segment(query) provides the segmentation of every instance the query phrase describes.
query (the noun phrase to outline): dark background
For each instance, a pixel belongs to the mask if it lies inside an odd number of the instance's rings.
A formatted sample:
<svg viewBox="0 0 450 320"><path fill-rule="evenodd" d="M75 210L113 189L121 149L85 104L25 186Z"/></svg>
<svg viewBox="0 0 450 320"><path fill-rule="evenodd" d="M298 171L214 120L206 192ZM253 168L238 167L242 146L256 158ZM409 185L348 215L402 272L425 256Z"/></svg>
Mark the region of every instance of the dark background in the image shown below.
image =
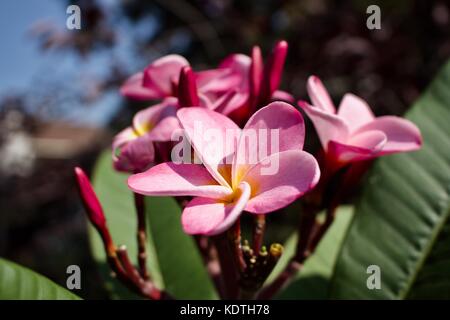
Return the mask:
<svg viewBox="0 0 450 320"><path fill-rule="evenodd" d="M324 81L336 103L345 92L352 92L365 98L377 115L389 114L402 115L418 97L450 54L450 7L447 1L407 0L387 1L349 1L314 0L296 1L245 0L181 1L169 0L147 1L116 1L108 0L86 1L19 1L7 0L0 3L2 50L0 54L0 233L0 255L29 267L64 285L67 265L76 264L82 267L83 277L81 297L102 298L107 297L99 284L95 266L90 256L85 221L73 183L72 171L73 165L80 165L90 171L100 150L110 145L112 135L128 124L134 112L145 105L126 101L118 95L118 86L126 77L160 56L171 53L183 54L197 70L215 66L227 55L234 52L249 53L253 45L259 44L266 55L278 38L289 41L289 51L281 88L291 92L298 98L306 98L306 78L315 73ZM82 30L65 29L66 9L69 4L79 4L82 14ZM366 7L375 3L381 7L381 30L368 30L366 26ZM312 152L317 148L313 131L309 129L307 149ZM275 228L288 224L290 218L275 218Z"/></svg>

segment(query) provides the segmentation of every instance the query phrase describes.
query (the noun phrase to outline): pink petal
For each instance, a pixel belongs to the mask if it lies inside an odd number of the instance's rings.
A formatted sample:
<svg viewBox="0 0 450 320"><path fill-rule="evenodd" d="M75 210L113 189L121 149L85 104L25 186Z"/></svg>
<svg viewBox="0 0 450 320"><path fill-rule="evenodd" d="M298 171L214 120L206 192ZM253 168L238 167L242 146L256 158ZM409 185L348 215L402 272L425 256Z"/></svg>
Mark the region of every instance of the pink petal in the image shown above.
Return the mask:
<svg viewBox="0 0 450 320"><path fill-rule="evenodd" d="M295 101L294 97L289 93L285 91L281 90L276 90L272 95L271 99L274 101L280 100L283 101L291 103L294 103Z"/></svg>
<svg viewBox="0 0 450 320"><path fill-rule="evenodd" d="M147 135L143 135L125 143L119 144L117 140L113 144L114 148L113 163L115 169L119 171L130 172L141 172L145 170L154 163L155 153L153 143Z"/></svg>
<svg viewBox="0 0 450 320"><path fill-rule="evenodd" d="M162 119L169 116L175 116L177 108L177 99L170 97L166 99L161 103L151 106L136 113L133 119L133 127L137 134L143 135L151 131L158 123Z"/></svg>
<svg viewBox="0 0 450 320"><path fill-rule="evenodd" d="M347 124L351 132L356 130L360 127L374 120L375 116L367 103L362 99L352 94L345 94L340 104L337 115L342 118Z"/></svg>
<svg viewBox="0 0 450 320"><path fill-rule="evenodd" d="M286 206L314 187L317 183L320 177L320 170L317 161L311 154L298 150L289 150L272 155L250 169L243 180L249 183L252 190L252 196L246 205L245 210L253 213L268 213L277 210ZM274 170L270 170L271 164Z"/></svg>
<svg viewBox="0 0 450 320"><path fill-rule="evenodd" d="M394 116L383 116L377 118L373 121L365 125L358 130L358 132L363 132L371 130L378 130L383 132L387 136L387 141L380 153L383 154L389 154L399 152L413 151L420 149L422 142L422 137L420 131L414 123L402 118Z"/></svg>
<svg viewBox="0 0 450 320"><path fill-rule="evenodd" d="M120 132L114 137L112 145L112 155L114 162L117 157L117 153L118 155L120 151L120 148L130 141L134 140L138 137L133 128L129 127Z"/></svg>
<svg viewBox="0 0 450 320"><path fill-rule="evenodd" d="M246 78L248 74L250 67L251 63L251 59L247 55L241 54L233 54L227 57L220 63L219 68L230 69L233 73L238 74L242 76L242 78Z"/></svg>
<svg viewBox="0 0 450 320"><path fill-rule="evenodd" d="M128 185L130 189L136 193L153 196L199 196L217 199L221 199L226 197L233 193L231 189L217 184L214 179L202 165L192 164L176 164L168 162L157 165L142 173L130 176L128 180Z"/></svg>
<svg viewBox="0 0 450 320"><path fill-rule="evenodd" d="M319 108L323 111L331 114L335 114L336 112L334 105L326 89L320 79L316 76L310 76L307 81L307 89L308 93L313 105Z"/></svg>
<svg viewBox="0 0 450 320"><path fill-rule="evenodd" d="M143 86L143 72L140 72L133 75L129 78L126 81L120 88L120 92L122 95L131 99L140 100L154 100L163 98L162 93L158 91L154 86L149 88Z"/></svg>
<svg viewBox="0 0 450 320"><path fill-rule="evenodd" d="M239 127L231 120L227 117L219 113L203 108L192 107L181 109L176 113L188 138L196 153L210 173L218 182L224 186L230 187L229 183L219 172L219 168L220 164L229 163L232 155L234 154L240 132Z"/></svg>
<svg viewBox="0 0 450 320"><path fill-rule="evenodd" d="M383 148L387 141L387 137L382 131L376 130L368 130L353 135L347 140L346 144L357 147L359 147L375 151L379 151Z"/></svg>
<svg viewBox="0 0 450 320"><path fill-rule="evenodd" d="M204 93L211 92L224 92L230 89L231 87L238 86L241 80L238 74L233 73L233 69L223 68L218 69L214 69L202 71L196 73L196 79L197 85L200 91Z"/></svg>
<svg viewBox="0 0 450 320"><path fill-rule="evenodd" d="M182 129L180 124L178 118L174 116L167 116L159 121L151 131L147 134L152 141L156 141L160 142L171 141L174 133Z"/></svg>
<svg viewBox="0 0 450 320"><path fill-rule="evenodd" d="M271 154L289 150L300 150L303 148L305 133L304 121L301 113L292 106L283 102L273 102L259 110L250 118L242 131L233 165L233 185L236 185L240 179L245 175L246 170Z"/></svg>
<svg viewBox="0 0 450 320"><path fill-rule="evenodd" d="M183 57L179 55L172 54L163 57L156 60L147 67L144 71L143 85L148 88L150 88L160 92L162 96L169 96L173 95L172 88L173 81L178 81L179 75L182 67L189 65L188 61Z"/></svg>
<svg viewBox="0 0 450 320"><path fill-rule="evenodd" d="M249 185L247 183L243 183L240 187L240 192L239 197L232 202L225 203L217 200L199 197L193 199L185 208L182 215L182 223L184 231L189 234L196 234L215 235L223 232L230 228L239 217L247 202L251 193Z"/></svg>
<svg viewBox="0 0 450 320"><path fill-rule="evenodd" d="M334 114L330 113L319 108L320 107L313 106L303 101L299 101L298 104L305 112L309 117L313 124L317 132L319 138L324 149L327 150L329 141L333 140L338 142L345 143L347 139L349 134L349 130L346 123L339 117Z"/></svg>
<svg viewBox="0 0 450 320"><path fill-rule="evenodd" d="M368 131L362 132L351 137L345 144L334 141L330 141L328 150L329 154L341 164L358 161L371 159L377 157L387 141L386 135L382 132L377 130Z"/></svg>
<svg viewBox="0 0 450 320"><path fill-rule="evenodd" d="M232 54L226 58L220 63L219 68L223 68L231 70L230 76L237 77L239 80L237 84L235 84L237 91L244 92L248 93L249 89L249 80L248 80L250 68L252 62L250 58L246 55L240 54Z"/></svg>

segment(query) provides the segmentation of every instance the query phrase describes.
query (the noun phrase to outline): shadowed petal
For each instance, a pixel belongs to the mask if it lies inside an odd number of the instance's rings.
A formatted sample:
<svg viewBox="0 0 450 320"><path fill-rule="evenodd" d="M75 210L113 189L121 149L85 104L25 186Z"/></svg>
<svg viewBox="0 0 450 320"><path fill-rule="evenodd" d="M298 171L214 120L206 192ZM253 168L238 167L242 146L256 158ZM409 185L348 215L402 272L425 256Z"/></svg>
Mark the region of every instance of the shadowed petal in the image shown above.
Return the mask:
<svg viewBox="0 0 450 320"><path fill-rule="evenodd" d="M225 115L229 115L229 114L243 106L247 102L248 98L248 92L242 92L238 90L230 90L214 102L210 109L215 110L215 111Z"/></svg>
<svg viewBox="0 0 450 320"><path fill-rule="evenodd" d="M340 118L334 114L324 111L319 108L309 104L303 101L299 101L298 104L306 113L311 120L316 130L320 140L323 148L327 150L329 141L333 140L338 142L345 143L347 139L349 134L349 130L346 123Z"/></svg>
<svg viewBox="0 0 450 320"><path fill-rule="evenodd" d="M153 164L155 156L154 145L150 138L146 135L134 138L127 141L126 136L130 135L129 127L120 133L113 143L113 164L115 169L119 171L130 172L143 171Z"/></svg>
<svg viewBox="0 0 450 320"><path fill-rule="evenodd" d="M153 141L160 141L158 142L170 141L174 132L181 129L181 127L178 118L175 116L167 116L158 122L152 130L148 134L149 138Z"/></svg>

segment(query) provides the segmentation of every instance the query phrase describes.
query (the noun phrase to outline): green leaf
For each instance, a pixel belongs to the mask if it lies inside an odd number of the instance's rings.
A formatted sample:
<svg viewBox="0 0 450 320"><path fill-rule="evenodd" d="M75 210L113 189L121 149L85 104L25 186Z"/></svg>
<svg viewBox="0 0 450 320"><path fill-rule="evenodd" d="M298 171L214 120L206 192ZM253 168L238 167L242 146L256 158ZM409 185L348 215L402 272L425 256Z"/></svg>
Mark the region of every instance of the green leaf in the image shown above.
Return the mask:
<svg viewBox="0 0 450 320"><path fill-rule="evenodd" d="M146 197L146 206L148 238L147 252L148 256L148 266L152 279L159 288L163 288L178 299L217 299L217 294L204 266L199 252L193 239L182 231L180 217L182 212L174 199L166 197ZM99 159L94 176L94 187L103 206L109 227L116 245L125 244L134 262L137 255L136 234L136 218L133 197L126 184L127 175L115 172L112 168L111 154L106 150ZM115 298L136 298L136 296L130 293L110 277L103 247L99 237L93 228L90 228L94 257L99 262L102 273Z"/></svg>
<svg viewBox="0 0 450 320"><path fill-rule="evenodd" d="M415 298L450 298L450 105L450 62L443 69L433 83L408 114L407 118L417 124L423 134L424 144L420 151L389 156L379 159L371 171L368 182L365 188L338 260L332 283L332 298L392 299ZM368 290L366 283L369 276L366 272L368 265L378 265L381 270L381 289Z"/></svg>
<svg viewBox="0 0 450 320"><path fill-rule="evenodd" d="M340 247L353 214L353 208L349 206L343 206L338 209L336 219L319 244L314 254L306 260L305 265L291 284L276 296L279 299L327 299L329 282ZM297 241L297 235L295 232L287 241L284 246L285 249L281 259L267 281L267 283L273 281L284 268L294 254Z"/></svg>
<svg viewBox="0 0 450 320"><path fill-rule="evenodd" d="M0 300L76 300L80 299L79 297L45 277L33 271L9 261L0 258Z"/></svg>

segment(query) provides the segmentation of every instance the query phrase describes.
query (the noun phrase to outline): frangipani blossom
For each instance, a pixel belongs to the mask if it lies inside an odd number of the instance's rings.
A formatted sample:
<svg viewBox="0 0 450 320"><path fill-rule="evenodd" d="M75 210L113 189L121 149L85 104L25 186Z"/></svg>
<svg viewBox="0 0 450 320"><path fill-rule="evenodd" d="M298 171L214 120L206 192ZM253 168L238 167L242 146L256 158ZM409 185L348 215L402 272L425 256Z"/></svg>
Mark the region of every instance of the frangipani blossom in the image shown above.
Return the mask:
<svg viewBox="0 0 450 320"><path fill-rule="evenodd" d="M188 67L190 68L189 63L184 57L173 54L168 55L156 60L152 63L143 71L132 75L124 84L121 88L121 94L129 98L137 100L161 100L167 97L177 97L179 94L179 79L182 69ZM213 69L192 73L192 79L198 93L199 101L198 105L210 109L215 109L219 107L225 110L230 103L241 103L235 98L231 99L235 94L235 88L240 87L244 77L242 70L228 62L220 65L218 69ZM228 58L223 61L233 60L233 58Z"/></svg>
<svg viewBox="0 0 450 320"><path fill-rule="evenodd" d="M130 172L142 172L155 162L155 151L154 142L163 142L170 141L172 132L180 128L178 119L176 117L176 112L178 108L178 99L170 97L165 99L162 103L149 107L140 111L135 115L131 126L123 130L114 137L112 155L114 168L119 171Z"/></svg>
<svg viewBox="0 0 450 320"><path fill-rule="evenodd" d="M128 187L136 193L153 196L195 196L184 209L182 216L182 224L185 232L189 234L202 234L211 235L218 234L228 229L239 217L243 210L257 214L265 214L283 208L315 186L319 179L320 173L317 162L313 156L302 151L305 135L303 117L295 108L283 102L274 102L256 112L249 120L242 130L230 119L217 112L202 108L183 108L178 111L177 115L193 148L204 164L177 164L170 162L159 164L142 173L133 175L128 180ZM230 131L235 133L232 137L235 141L229 146L218 149L219 154L214 157L202 152L208 145L204 138L194 133L197 121L206 129L219 130L223 139ZM268 145L263 138L272 130L279 132L279 141L271 142L264 158L259 157L254 165L244 161L255 150L259 152ZM278 164L278 170L272 174L264 174L264 169L272 162ZM256 133L258 137L256 145L250 145L246 139L251 133ZM231 163L220 161L224 159L231 159Z"/></svg>
<svg viewBox="0 0 450 320"><path fill-rule="evenodd" d="M134 117L132 126L125 129L115 136L113 143L113 163L116 170L127 172L142 172L150 166L155 164L155 157L169 151L164 148L164 144L159 144L161 148L155 153L155 142L171 142L171 138L174 131L180 128L176 113L179 108L195 106L200 105L200 100L196 86L194 73L189 66L183 66L180 71L177 92L178 98L170 97L165 98L162 103L147 108L138 112Z"/></svg>
<svg viewBox="0 0 450 320"><path fill-rule="evenodd" d="M375 117L367 103L360 98L352 94L345 94L337 111L327 91L318 77L312 76L308 80L307 89L313 105L303 101L298 102L299 106L306 112L315 126L323 148L326 152L327 158L332 160L334 166L339 167L351 162L366 160L388 154L418 150L422 144L422 138L419 130L411 121L394 116L387 116Z"/></svg>

